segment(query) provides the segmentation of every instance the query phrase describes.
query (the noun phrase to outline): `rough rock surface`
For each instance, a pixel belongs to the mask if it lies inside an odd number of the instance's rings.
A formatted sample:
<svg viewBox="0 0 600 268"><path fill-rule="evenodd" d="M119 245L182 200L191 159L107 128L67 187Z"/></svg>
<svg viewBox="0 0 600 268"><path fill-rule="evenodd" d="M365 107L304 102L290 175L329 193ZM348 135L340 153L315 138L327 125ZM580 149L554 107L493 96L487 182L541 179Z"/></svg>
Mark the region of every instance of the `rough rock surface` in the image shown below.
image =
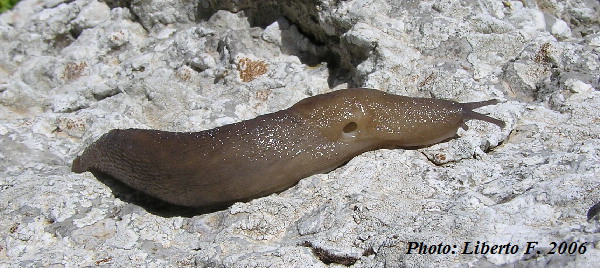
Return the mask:
<svg viewBox="0 0 600 268"><path fill-rule="evenodd" d="M332 264L360 267L457 267L528 266L590 267L600 261L600 79L600 3L592 0L458 1L383 1L377 0L169 1L23 0L11 11L0 15L0 260L1 266L100 266L321 267ZM504 102L481 110L508 123L505 130L484 122L470 121L468 130L459 132L460 138L419 150L382 150L365 153L332 172L308 177L289 190L211 213L199 214L152 201L101 182L90 173L71 174L70 161L86 147L109 129L135 127L179 131L200 131L283 109L308 96L354 86L377 88L396 94L442 98L464 102L498 98ZM490 245L514 244L520 248L513 254L462 254L468 241L472 251L478 242ZM407 254L411 241L432 245L458 245L454 254ZM576 253L546 254L553 242L578 248ZM527 242L537 242L538 254L525 254Z"/></svg>

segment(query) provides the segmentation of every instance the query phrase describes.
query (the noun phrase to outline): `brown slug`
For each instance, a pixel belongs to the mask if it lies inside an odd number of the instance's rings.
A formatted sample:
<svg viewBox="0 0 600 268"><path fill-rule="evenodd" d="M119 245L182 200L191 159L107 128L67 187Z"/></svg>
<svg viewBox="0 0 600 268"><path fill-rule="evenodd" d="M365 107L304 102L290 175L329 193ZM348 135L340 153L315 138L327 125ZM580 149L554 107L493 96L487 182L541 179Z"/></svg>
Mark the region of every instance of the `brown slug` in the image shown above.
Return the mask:
<svg viewBox="0 0 600 268"><path fill-rule="evenodd" d="M73 161L72 171L78 173L88 171L104 173L135 189L173 204L195 207L210 206L248 200L284 190L294 185L304 177L332 170L357 155L374 149L401 147L420 147L434 144L455 137L458 127L465 127L464 122L472 119L486 121L504 127L503 121L474 112L474 108L496 104L497 100L469 103L465 103L436 99L399 96L372 89L355 88L336 91L307 98L287 109L248 120L200 132L172 132L138 129L112 130L91 145Z"/></svg>

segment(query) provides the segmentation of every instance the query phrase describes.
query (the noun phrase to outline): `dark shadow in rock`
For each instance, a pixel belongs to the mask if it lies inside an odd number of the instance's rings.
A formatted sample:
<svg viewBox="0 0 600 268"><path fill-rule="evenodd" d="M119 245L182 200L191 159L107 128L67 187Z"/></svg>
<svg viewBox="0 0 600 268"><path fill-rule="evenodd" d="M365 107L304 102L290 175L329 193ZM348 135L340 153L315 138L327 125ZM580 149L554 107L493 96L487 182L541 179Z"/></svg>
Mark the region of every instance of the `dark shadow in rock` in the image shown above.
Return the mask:
<svg viewBox="0 0 600 268"><path fill-rule="evenodd" d="M314 245L308 241L299 244L299 246L307 247L311 249L316 257L322 262L327 265L334 263L339 264L346 266L351 266L357 262L359 258L351 256L339 255L325 249L318 247Z"/></svg>
<svg viewBox="0 0 600 268"><path fill-rule="evenodd" d="M131 0L104 0L104 1L111 9L119 7L125 7L131 9L130 7L131 5Z"/></svg>
<svg viewBox="0 0 600 268"><path fill-rule="evenodd" d="M117 8L125 8L130 12L131 16L130 20L139 24L148 32L151 30L146 28L146 27L138 15L134 11L131 4L132 4L132 0L104 0L104 2L108 5L111 10Z"/></svg>
<svg viewBox="0 0 600 268"><path fill-rule="evenodd" d="M213 1L204 1L198 4L196 12L196 22L207 21L216 13L221 10L223 10L234 13L243 12L244 16L248 19L249 24L253 27L259 27L264 29L280 18L284 16L276 2L264 1L221 1L223 0Z"/></svg>
<svg viewBox="0 0 600 268"><path fill-rule="evenodd" d="M59 51L67 47L73 43L77 38L78 37L75 32L71 31L67 31L67 32L56 35L53 39L46 40L46 44L47 43L57 51Z"/></svg>
<svg viewBox="0 0 600 268"><path fill-rule="evenodd" d="M114 196L125 202L140 206L148 212L155 215L168 218L177 216L190 218L195 216L214 212L226 209L234 203L223 204L207 207L188 207L169 203L132 188L105 173L92 171L92 173L98 180L106 185L111 189Z"/></svg>
<svg viewBox="0 0 600 268"><path fill-rule="evenodd" d="M220 10L224 10L235 13L242 12L247 19L251 27L259 27L264 29L278 21L282 30L281 43L281 49L284 54L297 56L304 65L315 66L326 63L329 71L328 86L332 88L345 83L350 87L362 86L360 78L356 78L356 67L370 56L369 49L342 42L341 37L344 31L333 35L328 34L321 25L318 16L319 12L316 1L281 1L275 2L253 1L212 1L208 0L198 4L195 18L198 22L210 20L212 16Z"/></svg>
<svg viewBox="0 0 600 268"><path fill-rule="evenodd" d="M598 202L589 209L587 213L587 220L590 221L596 220L600 220L600 202Z"/></svg>

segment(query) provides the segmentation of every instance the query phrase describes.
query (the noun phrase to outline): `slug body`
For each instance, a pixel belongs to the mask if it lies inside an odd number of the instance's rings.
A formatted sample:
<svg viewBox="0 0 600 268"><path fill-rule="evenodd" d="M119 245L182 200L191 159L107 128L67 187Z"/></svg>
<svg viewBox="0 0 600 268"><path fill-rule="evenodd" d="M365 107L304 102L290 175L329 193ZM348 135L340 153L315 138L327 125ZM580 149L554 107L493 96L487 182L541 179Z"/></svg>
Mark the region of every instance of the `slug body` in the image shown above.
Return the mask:
<svg viewBox="0 0 600 268"><path fill-rule="evenodd" d="M464 122L474 119L482 120L504 127L502 121L477 113L471 110L483 106L497 104L496 100L472 103L461 103L437 99L413 98L389 94L373 89L356 88L337 91L307 98L287 109L248 120L200 132L171 132L138 129L112 130L87 148L84 153L73 161L72 171L79 173L89 171L107 174L131 187L168 202L179 205L198 207L227 204L237 201L243 201L281 191L294 185L302 178L315 174L330 171L359 154L379 148L428 146L454 137L459 127L464 126Z"/></svg>

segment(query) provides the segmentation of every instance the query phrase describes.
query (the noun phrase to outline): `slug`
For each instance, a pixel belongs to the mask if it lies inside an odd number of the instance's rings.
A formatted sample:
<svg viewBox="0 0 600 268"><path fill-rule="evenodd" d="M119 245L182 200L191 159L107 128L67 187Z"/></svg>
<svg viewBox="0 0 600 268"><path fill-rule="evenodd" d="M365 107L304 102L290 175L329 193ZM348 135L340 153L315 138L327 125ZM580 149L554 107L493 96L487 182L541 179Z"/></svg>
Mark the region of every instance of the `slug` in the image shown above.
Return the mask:
<svg viewBox="0 0 600 268"><path fill-rule="evenodd" d="M194 207L212 206L244 201L282 191L294 185L302 178L334 169L361 153L379 148L420 147L431 145L455 137L459 127L466 128L465 122L473 119L486 121L503 128L504 122L473 111L477 107L497 104L497 100L467 103L427 98L414 98L390 94L374 89L354 88L318 95L304 99L287 109L248 120L199 132L173 132L139 129L113 129L88 147L72 164L72 171L78 173L88 171L106 174L137 190L173 204Z"/></svg>

